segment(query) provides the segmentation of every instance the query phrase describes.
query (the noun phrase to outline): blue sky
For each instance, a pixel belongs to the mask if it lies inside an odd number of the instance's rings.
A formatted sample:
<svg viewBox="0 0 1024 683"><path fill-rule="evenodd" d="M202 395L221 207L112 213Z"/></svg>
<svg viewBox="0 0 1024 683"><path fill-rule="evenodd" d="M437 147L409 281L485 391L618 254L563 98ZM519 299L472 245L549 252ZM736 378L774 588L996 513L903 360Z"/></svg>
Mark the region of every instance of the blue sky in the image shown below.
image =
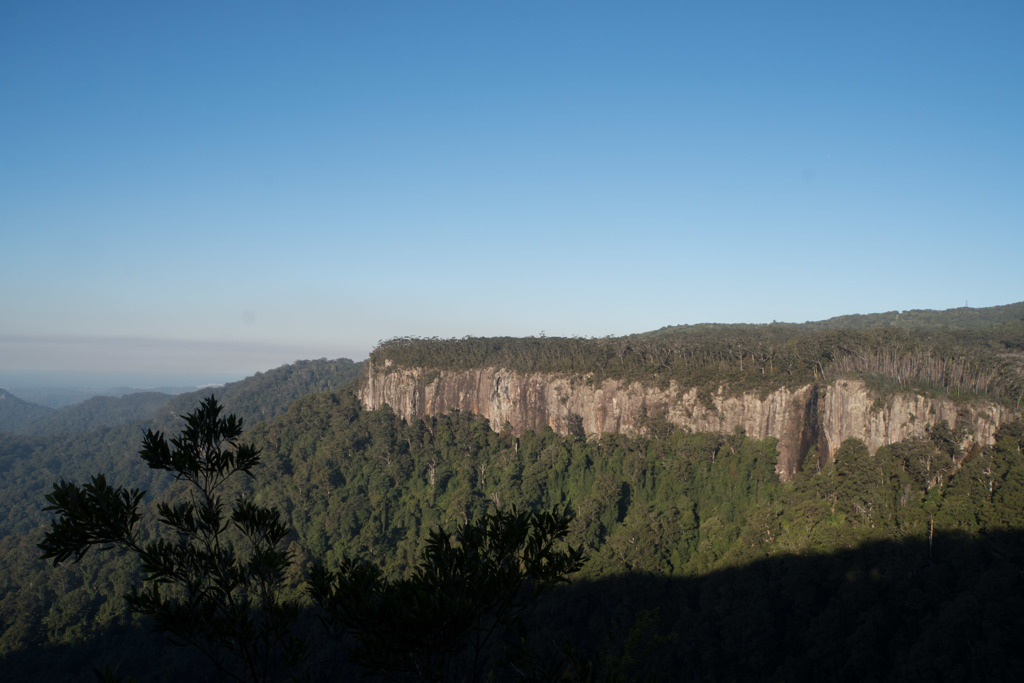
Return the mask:
<svg viewBox="0 0 1024 683"><path fill-rule="evenodd" d="M0 384L71 373L148 383L234 379L301 358L364 357L380 339L403 335L618 335L684 323L802 321L899 309L1000 305L1024 299L1024 39L1024 2L724 2L604 3L599 2L95 3L3 0L0 17Z"/></svg>

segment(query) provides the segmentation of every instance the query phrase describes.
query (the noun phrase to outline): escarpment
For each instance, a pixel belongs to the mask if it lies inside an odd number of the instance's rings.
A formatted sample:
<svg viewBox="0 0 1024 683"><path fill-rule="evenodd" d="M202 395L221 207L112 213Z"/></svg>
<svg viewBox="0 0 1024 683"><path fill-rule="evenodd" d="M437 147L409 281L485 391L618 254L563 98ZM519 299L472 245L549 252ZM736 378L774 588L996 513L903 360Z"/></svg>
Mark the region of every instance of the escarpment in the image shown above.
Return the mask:
<svg viewBox="0 0 1024 683"><path fill-rule="evenodd" d="M588 376L548 373L521 373L491 366L468 370L435 370L391 367L387 361L381 364L368 363L368 373L359 393L365 408L375 409L387 404L406 420L456 410L478 414L488 419L495 430L507 424L516 432L549 428L565 434L573 421L589 435L609 433L637 434L655 417L692 430L730 433L739 427L755 438L776 437L780 456L775 470L784 481L793 478L813 448L821 460L830 459L843 441L852 437L862 440L873 452L883 445L927 434L927 428L941 422L966 428L963 446L992 444L997 427L1017 413L993 402L956 402L949 398L902 393L878 399L860 380L841 379L760 393L733 394L722 388L710 394L669 382L663 386L612 379L597 381Z"/></svg>

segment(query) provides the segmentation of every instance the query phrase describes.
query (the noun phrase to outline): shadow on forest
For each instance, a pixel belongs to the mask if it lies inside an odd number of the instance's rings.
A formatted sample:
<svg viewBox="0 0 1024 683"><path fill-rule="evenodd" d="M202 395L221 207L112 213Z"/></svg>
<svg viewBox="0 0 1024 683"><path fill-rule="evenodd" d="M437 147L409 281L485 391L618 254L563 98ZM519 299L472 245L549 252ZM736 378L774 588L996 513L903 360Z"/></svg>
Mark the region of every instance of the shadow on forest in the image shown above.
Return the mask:
<svg viewBox="0 0 1024 683"><path fill-rule="evenodd" d="M604 680L706 680L851 681L1024 680L1024 530L1005 530L978 536L944 533L900 543L876 542L834 554L775 557L691 579L635 574L595 580L581 580L548 594L525 619L535 660ZM166 645L163 637L124 627L73 646L32 649L11 654L0 663L4 680L93 680L92 668L115 664L119 673L143 680L200 679L209 674L189 651ZM498 669L497 679L512 678L510 670ZM325 654L323 648L314 644L315 657ZM334 668L329 675L333 681L342 670Z"/></svg>

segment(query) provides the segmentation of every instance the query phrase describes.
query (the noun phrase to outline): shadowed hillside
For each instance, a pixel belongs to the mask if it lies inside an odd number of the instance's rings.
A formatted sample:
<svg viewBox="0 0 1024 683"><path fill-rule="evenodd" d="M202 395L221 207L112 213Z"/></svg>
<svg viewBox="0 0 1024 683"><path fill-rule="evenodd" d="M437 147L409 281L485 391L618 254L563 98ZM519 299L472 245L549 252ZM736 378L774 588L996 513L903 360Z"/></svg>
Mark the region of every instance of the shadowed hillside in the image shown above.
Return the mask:
<svg viewBox="0 0 1024 683"><path fill-rule="evenodd" d="M1019 616L1024 610L1024 531L998 531L980 537L939 533L930 544L927 539L871 543L829 555L779 556L693 578L672 578L644 573L577 581L546 596L526 618L530 655L515 661L520 669L573 680L750 681L921 681L1018 680L1024 675L1023 626ZM142 681L170 681L204 675L203 665L190 650L175 648L138 627L112 628L78 644L14 653L3 660L6 681L92 681L91 666L110 664ZM314 649L307 663L317 681L346 674L359 679L359 671L346 666L340 645L326 642ZM513 669L500 667L500 651L491 664L496 680L520 680Z"/></svg>

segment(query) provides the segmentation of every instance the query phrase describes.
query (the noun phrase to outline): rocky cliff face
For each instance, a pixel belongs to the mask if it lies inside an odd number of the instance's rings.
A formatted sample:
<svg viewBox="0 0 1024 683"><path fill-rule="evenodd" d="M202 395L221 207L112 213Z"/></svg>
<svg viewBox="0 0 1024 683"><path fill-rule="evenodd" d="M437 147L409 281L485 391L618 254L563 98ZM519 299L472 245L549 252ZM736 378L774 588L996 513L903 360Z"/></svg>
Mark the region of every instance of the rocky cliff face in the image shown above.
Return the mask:
<svg viewBox="0 0 1024 683"><path fill-rule="evenodd" d="M925 436L927 427L945 420L951 426L961 424L968 428L965 446L971 443L992 444L997 426L1013 416L1009 410L991 403L961 404L946 398L930 398L913 394L898 395L878 401L861 381L839 380L826 385L811 384L794 389L781 388L766 395L755 394L729 395L721 389L717 394L700 396L696 389L683 389L672 383L662 387L613 380L595 381L588 377L542 374L521 374L494 367L461 372L392 368L386 360L384 366L369 365L367 378L359 393L364 406L372 410L386 404L406 419L458 410L485 416L496 430L509 423L514 431L537 430L547 426L560 433L567 433L572 415L580 419L588 436L609 433L638 434L648 416L662 416L675 425L698 431L732 432L738 426L755 438L776 437L780 455L776 469L782 479L791 479L813 445L818 447L819 457L830 457L846 438L859 438L874 452L880 446L908 438Z"/></svg>

